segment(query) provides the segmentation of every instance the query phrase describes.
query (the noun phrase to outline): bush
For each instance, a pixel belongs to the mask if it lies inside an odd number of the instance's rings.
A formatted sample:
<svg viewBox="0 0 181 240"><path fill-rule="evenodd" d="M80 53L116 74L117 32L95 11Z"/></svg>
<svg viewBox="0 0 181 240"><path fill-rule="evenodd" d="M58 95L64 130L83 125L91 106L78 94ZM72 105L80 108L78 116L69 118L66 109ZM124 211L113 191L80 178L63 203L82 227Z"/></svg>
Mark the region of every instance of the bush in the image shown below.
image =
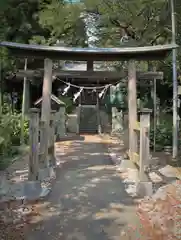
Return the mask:
<svg viewBox="0 0 181 240"><path fill-rule="evenodd" d="M167 115L165 116L161 116L160 121L160 122L159 126L156 127L156 150L161 150L166 146L172 146L172 120L171 116ZM153 123L151 123L150 136L150 140L151 148L153 148L154 142L154 128Z"/></svg>
<svg viewBox="0 0 181 240"><path fill-rule="evenodd" d="M60 96L59 99L65 103L66 113L68 114L72 113L75 108L76 108L74 104L72 99L70 97L66 96Z"/></svg>
<svg viewBox="0 0 181 240"><path fill-rule="evenodd" d="M21 114L16 114L16 113L12 115L8 113L4 115L3 115L0 120L0 158L10 156L12 156L14 152L15 147L13 146L19 146L20 144L21 124ZM29 141L28 140L28 131L29 133L28 127L28 123L26 120L24 126L25 138L25 142Z"/></svg>

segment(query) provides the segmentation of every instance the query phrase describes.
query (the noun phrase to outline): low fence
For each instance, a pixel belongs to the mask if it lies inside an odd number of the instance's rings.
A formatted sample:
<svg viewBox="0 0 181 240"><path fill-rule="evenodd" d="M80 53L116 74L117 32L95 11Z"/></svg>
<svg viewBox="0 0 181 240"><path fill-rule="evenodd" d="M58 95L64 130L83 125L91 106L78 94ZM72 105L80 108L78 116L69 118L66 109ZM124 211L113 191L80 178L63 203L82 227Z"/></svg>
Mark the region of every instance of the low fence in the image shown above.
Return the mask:
<svg viewBox="0 0 181 240"><path fill-rule="evenodd" d="M29 128L30 132L29 133L30 137L29 145L30 145L29 166L29 175L28 179L32 181L34 181L38 180L39 169L42 162L44 162L44 165L47 165L47 167L51 166L55 166L56 164L54 151L55 135L56 115L55 117L56 111L51 111L50 123L48 129L46 129L46 125L44 121L40 121L40 110L36 108L32 108L34 109L30 109L30 121ZM44 137L48 137L48 150L44 144L45 148L40 148L41 144L39 144L39 138L41 140L40 141L44 141ZM46 132L49 134L44 134Z"/></svg>
<svg viewBox="0 0 181 240"><path fill-rule="evenodd" d="M150 165L150 140L149 136L150 132L150 118L151 110L149 109L143 109L140 113L140 121L135 123L133 126L134 133L132 137L129 141L129 154L130 160L137 164L139 168L140 178L141 182L143 180L144 182L145 174L145 173Z"/></svg>

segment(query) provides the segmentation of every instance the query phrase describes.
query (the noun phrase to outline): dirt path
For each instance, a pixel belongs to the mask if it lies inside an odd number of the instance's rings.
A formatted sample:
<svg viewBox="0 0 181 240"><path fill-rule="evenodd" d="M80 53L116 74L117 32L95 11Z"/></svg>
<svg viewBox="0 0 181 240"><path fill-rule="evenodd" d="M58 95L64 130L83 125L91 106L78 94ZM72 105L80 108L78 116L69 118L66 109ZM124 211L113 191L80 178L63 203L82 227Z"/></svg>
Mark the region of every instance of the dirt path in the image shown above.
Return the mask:
<svg viewBox="0 0 181 240"><path fill-rule="evenodd" d="M63 164L59 173L55 184L51 193L46 201L36 206L37 215L32 218L25 235L25 240L37 240L41 239L46 240L91 240L95 239L100 240L120 240L120 232L129 225L134 225L137 220L135 212L135 204L132 198L125 192L123 183L120 178L115 172L114 168L111 164L106 145L102 143L99 137L95 136L85 136L84 141L74 141L69 149L69 153L60 157Z"/></svg>

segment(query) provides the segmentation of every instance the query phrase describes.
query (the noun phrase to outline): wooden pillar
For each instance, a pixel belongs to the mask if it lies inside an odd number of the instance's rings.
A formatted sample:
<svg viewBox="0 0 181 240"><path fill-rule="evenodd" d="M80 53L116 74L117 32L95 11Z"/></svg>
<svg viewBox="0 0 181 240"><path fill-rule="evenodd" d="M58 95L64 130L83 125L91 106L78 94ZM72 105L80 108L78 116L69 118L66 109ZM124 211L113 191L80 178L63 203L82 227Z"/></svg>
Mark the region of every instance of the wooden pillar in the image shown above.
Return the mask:
<svg viewBox="0 0 181 240"><path fill-rule="evenodd" d="M52 70L53 64L51 59L45 59L44 62L44 73L43 86L42 99L41 118L41 124L40 143L40 168L46 168L49 166L48 159L48 142L49 126L50 120L51 102L52 82Z"/></svg>
<svg viewBox="0 0 181 240"><path fill-rule="evenodd" d="M79 104L77 110L77 129L76 134L79 135L80 133L80 129L81 115L81 109L82 111L81 107L82 95L82 93L80 93L79 100Z"/></svg>
<svg viewBox="0 0 181 240"><path fill-rule="evenodd" d="M102 134L101 117L100 119L100 104L98 90L96 95L98 96L96 96L97 100L97 120L98 130L98 134Z"/></svg>
<svg viewBox="0 0 181 240"><path fill-rule="evenodd" d="M157 121L157 81L154 77L153 92L153 96L154 112L154 153L156 150L156 137Z"/></svg>
<svg viewBox="0 0 181 240"><path fill-rule="evenodd" d="M150 116L151 110L149 109L144 109L139 113L141 113L140 118L140 155L140 160L139 164L140 170L140 181L144 181L147 179L145 175L145 171L147 170L151 163L150 162L150 141L149 137L150 127Z"/></svg>
<svg viewBox="0 0 181 240"><path fill-rule="evenodd" d="M128 63L128 109L129 127L129 155L131 160L134 161L134 157L138 147L137 135L135 131L134 132L134 127L137 121L137 100L136 81L136 70L135 61L131 60Z"/></svg>
<svg viewBox="0 0 181 240"><path fill-rule="evenodd" d="M101 118L100 113L100 102L98 90L96 92L97 106L97 120L98 130L98 134L102 134ZM99 81L97 81L97 86L99 86Z"/></svg>
<svg viewBox="0 0 181 240"><path fill-rule="evenodd" d="M22 102L22 109L21 124L21 139L20 137L21 145L25 144L24 143L24 129L25 115L27 114L29 106L28 107L29 103L29 79L28 81L27 77L24 77L23 95ZM25 59L25 63L24 68L25 72L27 69L27 59Z"/></svg>
<svg viewBox="0 0 181 240"><path fill-rule="evenodd" d="M50 165L54 167L56 166L55 150L54 146L55 142L55 130L56 114L55 116L56 112L57 111L53 110L51 112L50 124L49 133L49 145L48 154L49 152Z"/></svg>
<svg viewBox="0 0 181 240"><path fill-rule="evenodd" d="M87 63L87 71L93 71L94 69L94 65L93 67L94 63L92 60L88 60Z"/></svg>
<svg viewBox="0 0 181 240"><path fill-rule="evenodd" d="M29 172L28 179L31 181L36 181L38 178L38 169L39 163L38 165L39 147L39 143L38 145L39 139L39 116L40 110L35 108L31 109L30 109L29 113L30 115L29 134L30 153L29 156Z"/></svg>
<svg viewBox="0 0 181 240"><path fill-rule="evenodd" d="M157 120L157 80L155 77L151 82L151 95L153 103L153 107L154 119L153 118L154 122L154 129L153 144L153 150L155 153L156 149L156 136ZM151 71L156 72L156 67L152 65L154 64L149 62L148 66L148 70L153 70Z"/></svg>

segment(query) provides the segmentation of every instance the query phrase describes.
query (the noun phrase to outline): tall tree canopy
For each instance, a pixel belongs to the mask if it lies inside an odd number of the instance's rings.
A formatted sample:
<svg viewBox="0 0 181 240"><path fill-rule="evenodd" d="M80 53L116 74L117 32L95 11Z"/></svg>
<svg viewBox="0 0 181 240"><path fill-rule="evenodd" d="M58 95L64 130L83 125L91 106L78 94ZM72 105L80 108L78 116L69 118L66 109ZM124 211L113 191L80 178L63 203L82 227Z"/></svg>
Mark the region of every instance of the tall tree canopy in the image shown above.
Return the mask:
<svg viewBox="0 0 181 240"><path fill-rule="evenodd" d="M100 44L109 45L120 45L120 40L123 36L127 35L143 44L162 44L167 42L171 40L171 20L170 5L169 1L161 0L131 0L127 1L121 0L81 0L84 2L85 6L87 12L97 14L99 17L99 28L102 30L97 32L100 40Z"/></svg>
<svg viewBox="0 0 181 240"><path fill-rule="evenodd" d="M81 16L82 9L80 4L71 4L61 0L57 1L58 0L53 0L46 2L41 2L40 4L39 17L39 23L43 29L46 29L49 33L49 34L48 38L44 38L43 41L52 44L58 43L60 41L64 41L65 45L76 46L85 46L86 38L85 29L85 25L84 21L83 16ZM41 40L41 35L40 38Z"/></svg>
<svg viewBox="0 0 181 240"><path fill-rule="evenodd" d="M86 38L85 23L83 18L81 14L82 10L82 6L79 4L71 4L62 0L2 0L0 3L0 19L1 23L0 28L0 41L4 40L7 41L12 41L24 43L30 43L47 44L49 45L62 43L62 41L69 46L86 46ZM5 50L1 50L1 62L3 59L3 68L8 69L14 67L13 63L8 63L13 59L10 59Z"/></svg>
<svg viewBox="0 0 181 240"><path fill-rule="evenodd" d="M28 0L30 1L22 0L9 0L1 2L0 15L1 24L0 31L0 38L9 41L14 41L28 43L33 41L38 43L55 44L59 40L64 40L67 45L84 45L86 39L85 30L85 25L82 17L81 16L81 5L75 4L66 3L62 0Z"/></svg>

